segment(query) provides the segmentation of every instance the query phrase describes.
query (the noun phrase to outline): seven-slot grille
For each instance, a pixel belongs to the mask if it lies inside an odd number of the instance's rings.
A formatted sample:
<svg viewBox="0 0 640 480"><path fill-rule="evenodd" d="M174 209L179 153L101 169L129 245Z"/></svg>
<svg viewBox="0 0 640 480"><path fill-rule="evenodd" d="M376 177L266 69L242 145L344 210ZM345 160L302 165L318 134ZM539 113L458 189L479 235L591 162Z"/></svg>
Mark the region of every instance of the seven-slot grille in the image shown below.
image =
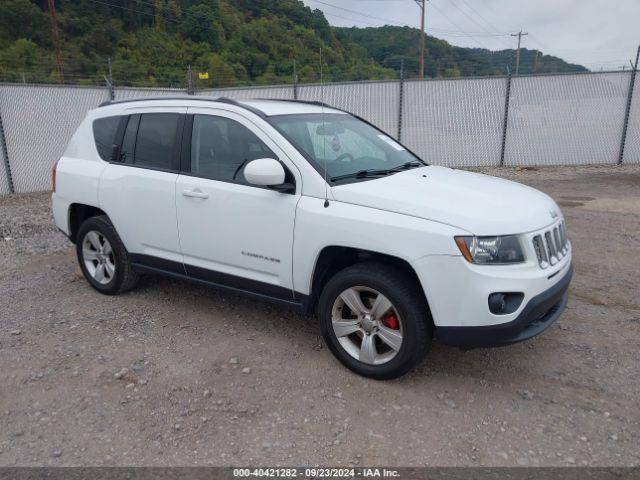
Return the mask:
<svg viewBox="0 0 640 480"><path fill-rule="evenodd" d="M568 253L569 248L565 225L563 220L551 229L543 233L534 236L533 240L533 244L540 267L543 269L556 264Z"/></svg>

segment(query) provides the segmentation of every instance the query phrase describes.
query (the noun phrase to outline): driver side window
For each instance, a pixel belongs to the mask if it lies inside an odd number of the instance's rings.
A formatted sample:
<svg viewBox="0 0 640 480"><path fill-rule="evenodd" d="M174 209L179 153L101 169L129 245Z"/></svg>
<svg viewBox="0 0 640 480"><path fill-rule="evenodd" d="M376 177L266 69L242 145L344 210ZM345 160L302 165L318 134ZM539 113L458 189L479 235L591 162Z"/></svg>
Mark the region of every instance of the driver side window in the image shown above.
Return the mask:
<svg viewBox="0 0 640 480"><path fill-rule="evenodd" d="M270 158L277 159L276 155L252 132L248 128L236 121L227 118L209 115L195 115L193 121L191 151L191 173L198 176L211 179L235 183L247 184L243 174L243 169L246 164L253 160L261 158Z"/></svg>

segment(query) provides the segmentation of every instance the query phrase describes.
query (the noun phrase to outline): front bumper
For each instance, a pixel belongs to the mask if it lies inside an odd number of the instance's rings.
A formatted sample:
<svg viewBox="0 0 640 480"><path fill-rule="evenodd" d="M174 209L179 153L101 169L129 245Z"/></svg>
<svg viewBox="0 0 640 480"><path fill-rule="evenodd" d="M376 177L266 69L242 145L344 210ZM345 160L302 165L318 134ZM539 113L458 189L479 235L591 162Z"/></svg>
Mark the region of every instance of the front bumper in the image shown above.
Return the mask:
<svg viewBox="0 0 640 480"><path fill-rule="evenodd" d="M493 325L475 326L436 326L436 335L442 343L464 348L483 347L491 347L507 345L527 340L543 332L561 315L566 306L568 299L568 290L573 272L571 264L567 271L561 279L550 288L530 299L515 319L506 323Z"/></svg>

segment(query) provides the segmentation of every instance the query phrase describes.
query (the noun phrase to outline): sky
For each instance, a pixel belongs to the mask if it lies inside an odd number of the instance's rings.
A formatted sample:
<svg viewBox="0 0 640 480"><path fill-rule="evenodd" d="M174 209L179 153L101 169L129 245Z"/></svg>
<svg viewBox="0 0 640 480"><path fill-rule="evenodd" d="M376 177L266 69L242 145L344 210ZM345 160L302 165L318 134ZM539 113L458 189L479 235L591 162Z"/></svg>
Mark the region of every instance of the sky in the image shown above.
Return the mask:
<svg viewBox="0 0 640 480"><path fill-rule="evenodd" d="M569 62L580 64L592 70L619 70L624 65L630 69L629 60L635 60L636 51L640 41L640 0L431 0L426 3L426 33L445 40L454 45L497 50L516 47L517 39L509 35L521 30L530 34L522 37L522 46L560 57ZM409 25L418 28L420 23L419 8L414 0L302 0L308 7L322 10L331 25L365 27L386 25Z"/></svg>

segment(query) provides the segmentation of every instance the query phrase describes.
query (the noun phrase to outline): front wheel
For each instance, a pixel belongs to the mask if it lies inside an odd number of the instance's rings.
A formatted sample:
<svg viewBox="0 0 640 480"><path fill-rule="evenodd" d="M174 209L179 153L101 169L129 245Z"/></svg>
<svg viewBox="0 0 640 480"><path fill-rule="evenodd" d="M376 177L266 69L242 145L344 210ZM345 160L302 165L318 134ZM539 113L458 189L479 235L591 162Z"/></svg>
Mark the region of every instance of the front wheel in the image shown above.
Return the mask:
<svg viewBox="0 0 640 480"><path fill-rule="evenodd" d="M393 266L375 262L364 262L346 268L329 280L319 299L318 311L321 331L328 346L336 357L348 368L361 375L377 379L387 379L396 378L406 373L421 361L428 351L432 337L432 325L429 311L419 286L407 275Z"/></svg>

